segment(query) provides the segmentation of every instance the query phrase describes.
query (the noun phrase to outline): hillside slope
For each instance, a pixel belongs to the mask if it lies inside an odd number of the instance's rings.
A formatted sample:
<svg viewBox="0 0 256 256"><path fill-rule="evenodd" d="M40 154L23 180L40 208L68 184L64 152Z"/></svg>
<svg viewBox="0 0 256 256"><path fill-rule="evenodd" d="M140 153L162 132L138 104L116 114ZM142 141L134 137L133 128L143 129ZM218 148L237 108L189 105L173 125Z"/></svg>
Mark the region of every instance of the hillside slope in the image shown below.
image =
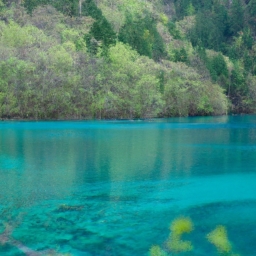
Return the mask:
<svg viewBox="0 0 256 256"><path fill-rule="evenodd" d="M256 13L255 0L245 1L222 1L178 0L172 1L120 0L116 1L96 0L68 0L62 1L42 0L9 1L5 0L0 3L1 20L0 25L0 118L66 119L95 118L141 118L198 115L217 115L230 113L251 113L256 111L256 45L255 41Z"/></svg>

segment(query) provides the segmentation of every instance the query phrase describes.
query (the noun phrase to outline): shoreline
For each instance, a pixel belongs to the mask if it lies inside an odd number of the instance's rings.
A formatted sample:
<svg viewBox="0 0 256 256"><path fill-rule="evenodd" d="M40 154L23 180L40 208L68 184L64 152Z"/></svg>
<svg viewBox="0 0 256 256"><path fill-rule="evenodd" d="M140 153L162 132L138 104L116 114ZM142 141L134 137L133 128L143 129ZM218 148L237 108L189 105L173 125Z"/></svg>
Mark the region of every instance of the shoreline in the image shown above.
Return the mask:
<svg viewBox="0 0 256 256"><path fill-rule="evenodd" d="M189 118L208 117L215 117L234 116L243 116L256 115L256 113L241 113L235 114L229 113L231 114L223 115L211 115L203 116L205 115L199 116L180 116L160 117L140 118L129 119L127 118L112 118L106 119L108 118L103 119L91 118L85 118L79 119L80 118L55 119L34 119L30 118L26 119L20 118L0 118L0 122L13 121L19 121L30 122L28 121L34 122L38 122L59 121L137 121L142 120L140 121L157 119L178 118Z"/></svg>

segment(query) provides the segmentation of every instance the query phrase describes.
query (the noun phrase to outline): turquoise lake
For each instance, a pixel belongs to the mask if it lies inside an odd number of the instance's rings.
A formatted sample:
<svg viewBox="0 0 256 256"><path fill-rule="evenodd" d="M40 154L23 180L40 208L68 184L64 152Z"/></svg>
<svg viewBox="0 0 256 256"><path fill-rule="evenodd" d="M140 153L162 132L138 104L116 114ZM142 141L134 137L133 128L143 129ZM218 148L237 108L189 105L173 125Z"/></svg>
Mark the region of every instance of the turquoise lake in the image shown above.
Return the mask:
<svg viewBox="0 0 256 256"><path fill-rule="evenodd" d="M26 254L31 256L33 250L44 256L49 251L81 256L108 256L113 255L136 256L147 255L151 246L156 244L164 248L169 232L170 222L181 216L190 217L194 224L194 232L184 235L184 240L190 240L194 245L193 253L185 253L177 255L218 256L216 249L206 240L206 235L218 225L225 225L234 251L242 256L256 256L256 115L243 116L203 117L160 119L128 121L82 121L30 122L6 121L0 122L0 233L5 234L6 229L10 230L8 237L0 234L0 255L25 255L27 249L32 250Z"/></svg>

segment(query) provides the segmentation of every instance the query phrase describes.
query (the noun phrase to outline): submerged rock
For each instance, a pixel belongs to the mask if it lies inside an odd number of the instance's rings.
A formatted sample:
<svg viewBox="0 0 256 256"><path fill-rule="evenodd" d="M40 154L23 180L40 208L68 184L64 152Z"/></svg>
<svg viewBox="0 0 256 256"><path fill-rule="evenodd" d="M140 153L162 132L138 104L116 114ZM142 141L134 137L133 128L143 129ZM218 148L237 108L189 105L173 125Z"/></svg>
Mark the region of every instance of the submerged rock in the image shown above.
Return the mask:
<svg viewBox="0 0 256 256"><path fill-rule="evenodd" d="M79 211L83 210L84 206L80 205L70 206L72 205L69 205L63 204L59 206L57 210L57 211L61 212L70 211Z"/></svg>

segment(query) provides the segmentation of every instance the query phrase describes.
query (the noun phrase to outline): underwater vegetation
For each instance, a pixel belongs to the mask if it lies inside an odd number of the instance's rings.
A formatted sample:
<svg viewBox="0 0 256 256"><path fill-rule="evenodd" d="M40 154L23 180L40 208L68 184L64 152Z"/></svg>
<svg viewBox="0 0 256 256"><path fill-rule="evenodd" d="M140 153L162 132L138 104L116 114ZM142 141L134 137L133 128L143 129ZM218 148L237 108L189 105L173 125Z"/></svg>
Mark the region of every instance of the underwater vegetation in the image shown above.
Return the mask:
<svg viewBox="0 0 256 256"><path fill-rule="evenodd" d="M150 256L167 256L168 254L158 246L155 245L151 247L150 252Z"/></svg>
<svg viewBox="0 0 256 256"><path fill-rule="evenodd" d="M194 247L191 241L186 241L182 240L182 235L186 233L191 233L194 229L193 223L190 218L185 217L181 217L176 219L171 223L170 228L170 233L168 239L166 240L164 249L157 245L153 245L150 249L149 254L151 256L164 256L175 255L180 253L189 252L193 251ZM207 234L206 238L217 250L218 255L227 256L242 256L234 252L232 247L232 243L229 241L226 228L222 225L218 225L214 230Z"/></svg>
<svg viewBox="0 0 256 256"><path fill-rule="evenodd" d="M184 240L184 235L189 234L194 231L195 227L191 219L187 217L181 217L176 219L171 223L170 228L170 233L167 239L162 247L158 245L154 245L150 248L149 255L152 256L167 256L180 254L184 255L196 255L196 250L195 252L196 247L192 242L188 240ZM4 231L0 235L0 246L8 245L16 248L23 253L28 256L40 256L44 255L49 256L70 256L73 254L67 253L60 253L52 249L48 249L41 251L34 250L24 244L20 241L12 237L13 231L22 223L16 220L15 224L11 223L4 223ZM228 237L226 226L218 225L215 229L208 233L204 238L207 241L212 244L215 249L217 254L221 256L242 256L239 254L235 253L231 242ZM81 210L81 206L60 205L60 211L68 211Z"/></svg>
<svg viewBox="0 0 256 256"><path fill-rule="evenodd" d="M189 241L183 241L181 238L182 234L187 233L189 233L194 229L192 221L188 218L180 218L173 221L170 227L170 230L171 232L167 242L167 247L170 251L177 252L182 252L191 251L193 250L193 246L191 242Z"/></svg>
<svg viewBox="0 0 256 256"><path fill-rule="evenodd" d="M217 249L220 255L235 256L240 256L240 255L233 252L231 243L228 238L227 233L227 231L225 227L221 225L218 225L214 230L210 232L207 236L208 241L214 245Z"/></svg>

